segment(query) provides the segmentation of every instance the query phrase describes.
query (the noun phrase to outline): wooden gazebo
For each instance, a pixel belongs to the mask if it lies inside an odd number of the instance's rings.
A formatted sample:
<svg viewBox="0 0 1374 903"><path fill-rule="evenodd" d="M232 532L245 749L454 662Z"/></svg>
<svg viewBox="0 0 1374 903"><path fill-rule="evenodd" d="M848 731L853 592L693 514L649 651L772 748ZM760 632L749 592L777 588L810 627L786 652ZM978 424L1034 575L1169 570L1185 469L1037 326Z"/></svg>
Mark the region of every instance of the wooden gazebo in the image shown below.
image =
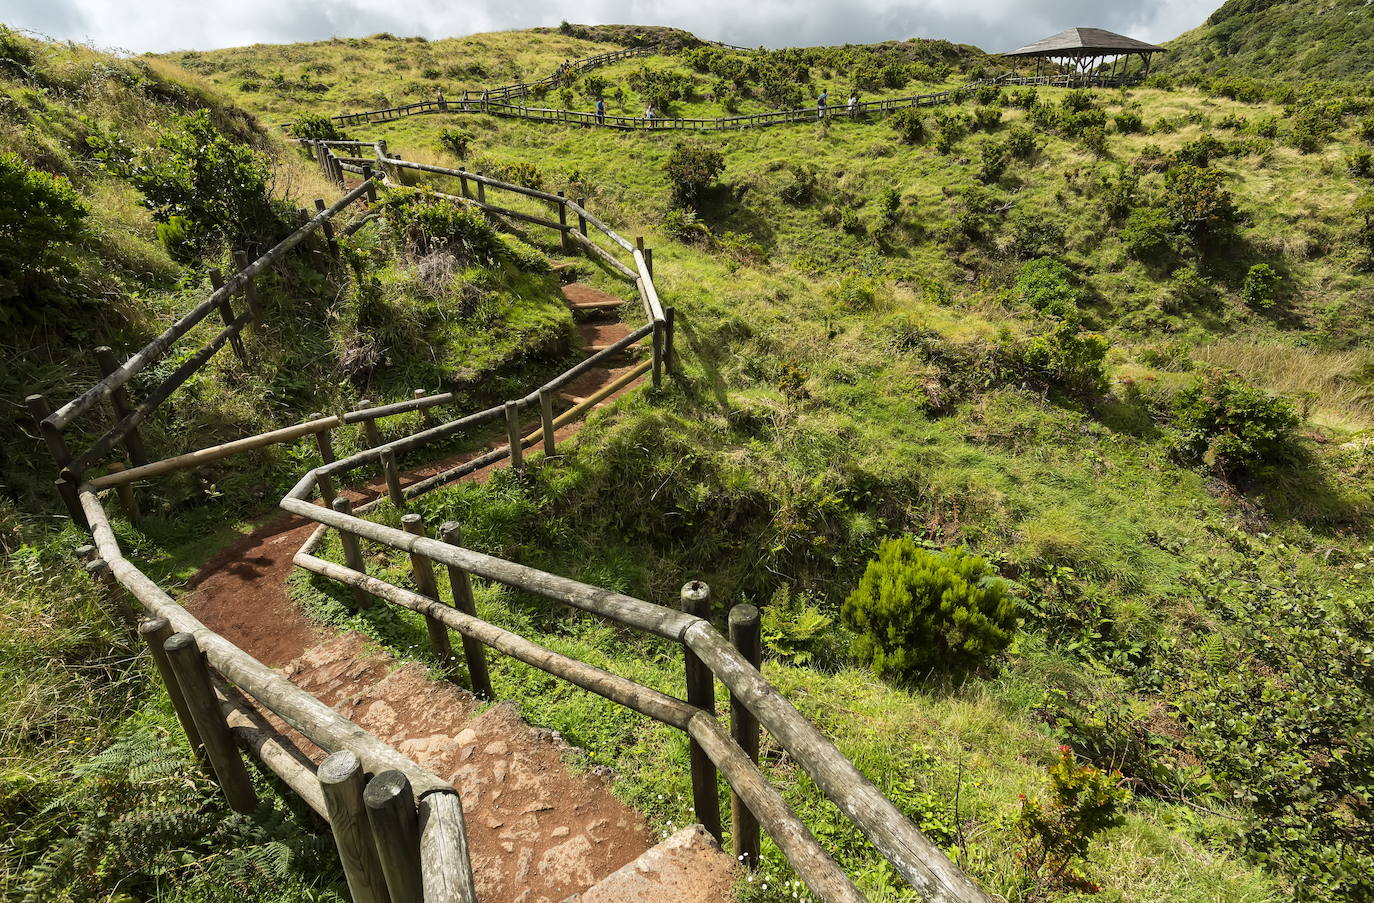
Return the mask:
<svg viewBox="0 0 1374 903"><path fill-rule="evenodd" d="M1080 75L1098 70L1110 62L1110 72L1098 74L1111 79L1116 79L1118 64L1124 63L1120 75L1126 75L1133 57L1139 56L1143 62L1142 75L1148 75L1151 59L1154 53L1164 52L1165 48L1147 43L1102 29L1076 27L1001 55L1011 59L1015 70L1022 58L1035 59L1035 76L1042 76L1046 60L1051 63L1051 73L1076 73Z"/></svg>

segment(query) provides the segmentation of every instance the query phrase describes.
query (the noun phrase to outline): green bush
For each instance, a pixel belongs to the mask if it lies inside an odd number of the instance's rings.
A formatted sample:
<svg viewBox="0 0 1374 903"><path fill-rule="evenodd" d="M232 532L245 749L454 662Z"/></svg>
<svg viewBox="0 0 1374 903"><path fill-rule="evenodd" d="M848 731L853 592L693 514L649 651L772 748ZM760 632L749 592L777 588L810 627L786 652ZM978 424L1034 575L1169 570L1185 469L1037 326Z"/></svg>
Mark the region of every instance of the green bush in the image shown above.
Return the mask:
<svg viewBox="0 0 1374 903"><path fill-rule="evenodd" d="M677 143L664 166L670 183L673 203L677 206L695 206L704 192L725 170L725 161L722 153L706 142L698 140L691 140Z"/></svg>
<svg viewBox="0 0 1374 903"><path fill-rule="evenodd" d="M81 235L88 211L80 196L65 177L52 175L33 168L15 154L0 154L0 323L19 319L27 311L24 306L10 303L15 299L32 299L43 276L61 267L60 246Z"/></svg>
<svg viewBox="0 0 1374 903"><path fill-rule="evenodd" d="M242 248L272 243L279 228L268 195L269 164L264 155L220 133L211 122L207 110L201 110L181 118L177 129L163 135L155 152L147 153L127 171L129 179L143 194L156 222L167 223L177 216L185 220L185 247L199 256L210 252L221 241Z"/></svg>
<svg viewBox="0 0 1374 903"><path fill-rule="evenodd" d="M794 593L789 586L784 585L775 592L767 605L762 610L760 628L762 645L771 655L794 665L807 665L830 664L841 657L836 638L833 618L821 610L814 599L802 593Z"/></svg>
<svg viewBox="0 0 1374 903"><path fill-rule="evenodd" d="M311 113L301 113L291 125L291 133L297 138L305 140L324 141L334 141L343 140L344 136L333 120L323 115Z"/></svg>
<svg viewBox="0 0 1374 903"><path fill-rule="evenodd" d="M688 208L672 208L666 214L662 223L662 229L669 237L686 244L703 244L710 240L710 231L700 220L696 212Z"/></svg>
<svg viewBox="0 0 1374 903"><path fill-rule="evenodd" d="M1047 769L1050 794L1047 803L1021 796L1021 810L1014 823L1015 833L1022 846L1017 855L1033 888L1031 896L1037 898L1048 891L1073 890L1095 893L1099 888L1077 872L1078 864L1086 858L1091 840L1101 833L1124 822L1121 807L1131 800L1131 792L1122 785L1120 773L1108 774L1089 764L1078 765L1070 747L1061 745L1057 761Z"/></svg>
<svg viewBox="0 0 1374 903"><path fill-rule="evenodd" d="M1279 288L1280 276L1273 268L1266 264L1256 264L1249 269L1242 287L1242 298L1249 307L1256 310L1266 310L1272 308L1276 302Z"/></svg>
<svg viewBox="0 0 1374 903"><path fill-rule="evenodd" d="M1018 271L1013 290L1015 295L1023 302L1040 312L1057 319L1078 319L1079 307L1084 300L1082 291L1078 288L1072 271L1063 262L1051 257L1042 257L1025 262Z"/></svg>
<svg viewBox="0 0 1374 903"><path fill-rule="evenodd" d="M441 148L459 160L466 159L473 136L468 130L460 128L446 128L441 131L438 141Z"/></svg>
<svg viewBox="0 0 1374 903"><path fill-rule="evenodd" d="M934 670L957 671L969 669L1007 646L1015 629L1019 607L1007 592L1007 585L985 560L962 548L936 552L919 548L910 536L883 540L877 558L869 563L858 586L842 605L844 622L859 632L854 652L880 676L904 680L918 678Z"/></svg>
<svg viewBox="0 0 1374 903"><path fill-rule="evenodd" d="M1061 108L1067 113L1079 113L1093 109L1095 105L1095 98L1092 92L1086 89L1076 89L1066 92L1061 101Z"/></svg>
<svg viewBox="0 0 1374 903"><path fill-rule="evenodd" d="M842 277L838 283L826 290L829 297L840 306L850 311L863 311L873 309L877 299L877 283L871 278L855 273L848 273Z"/></svg>
<svg viewBox="0 0 1374 903"><path fill-rule="evenodd" d="M1290 402L1249 383L1234 373L1212 370L1194 385L1180 391L1173 400L1169 444L1175 455L1186 465L1202 465L1228 478L1261 477L1296 463L1301 459L1297 438L1299 418Z"/></svg>
<svg viewBox="0 0 1374 903"><path fill-rule="evenodd" d="M1022 353L1022 360L1033 376L1037 377L1051 387L1080 397L1102 392L1106 388L1105 359L1109 346L1107 340L1099 334L1083 330L1077 319L1065 319L1055 324L1049 331L1034 338L1026 345Z"/></svg>
<svg viewBox="0 0 1374 903"><path fill-rule="evenodd" d="M1184 164L1171 167L1165 174L1165 186L1164 203L1178 230L1198 241L1221 232L1236 219L1237 213L1231 194L1224 185L1225 176L1216 170Z"/></svg>
<svg viewBox="0 0 1374 903"><path fill-rule="evenodd" d="M926 137L926 129L925 120L919 108L913 107L906 107L889 116L889 123L902 141L908 144L918 144L924 141Z"/></svg>
<svg viewBox="0 0 1374 903"><path fill-rule="evenodd" d="M792 178L778 190L779 198L789 205L798 206L806 204L814 198L818 187L818 176L816 167L790 161L784 165L784 169L791 174Z"/></svg>
<svg viewBox="0 0 1374 903"><path fill-rule="evenodd" d="M1170 249L1175 227L1174 219L1165 210L1155 207L1141 207L1130 212L1118 235L1129 255L1140 260L1149 260L1157 257Z"/></svg>
<svg viewBox="0 0 1374 903"><path fill-rule="evenodd" d="M1020 124L1009 129L1005 137L1007 151L1014 157L1020 159L1028 158L1034 155L1038 147L1034 131Z"/></svg>
<svg viewBox="0 0 1374 903"><path fill-rule="evenodd" d="M1374 152L1364 148L1360 148L1346 154L1346 169L1354 176L1358 178L1367 178L1374 174Z"/></svg>
<svg viewBox="0 0 1374 903"><path fill-rule="evenodd" d="M420 253L444 250L466 261L490 264L512 259L511 249L481 213L467 208L446 198L437 197L425 190L399 189L385 193L383 200L383 215L391 233L411 250Z"/></svg>
<svg viewBox="0 0 1374 903"><path fill-rule="evenodd" d="M1113 120L1116 131L1122 134L1133 134L1142 132L1144 128L1143 120L1140 114L1133 110L1124 110L1115 115Z"/></svg>
<svg viewBox="0 0 1374 903"><path fill-rule="evenodd" d="M1009 163L1009 153L1004 143L991 139L984 139L979 146L979 154L978 167L976 174L977 179L986 184L991 184L999 181L1004 174Z"/></svg>

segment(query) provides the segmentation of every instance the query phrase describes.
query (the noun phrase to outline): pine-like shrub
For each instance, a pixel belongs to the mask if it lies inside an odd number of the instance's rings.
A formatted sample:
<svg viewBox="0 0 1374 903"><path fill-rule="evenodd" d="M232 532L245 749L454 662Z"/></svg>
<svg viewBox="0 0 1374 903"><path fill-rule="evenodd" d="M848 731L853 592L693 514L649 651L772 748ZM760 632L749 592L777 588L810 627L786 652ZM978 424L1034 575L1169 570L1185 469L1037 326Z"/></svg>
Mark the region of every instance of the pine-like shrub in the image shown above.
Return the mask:
<svg viewBox="0 0 1374 903"><path fill-rule="evenodd" d="M326 141L344 140L344 135L331 119L323 115L312 113L301 113L291 125L291 132L297 138L305 140Z"/></svg>
<svg viewBox="0 0 1374 903"><path fill-rule="evenodd" d="M967 669L1006 647L1014 632L1018 611L1015 601L1007 593L1007 585L986 561L963 548L940 552L919 548L910 536L883 540L877 559L870 562L859 584L842 606L843 621L858 632L854 653L880 676L898 679L913 679L933 670L957 671Z"/></svg>
<svg viewBox="0 0 1374 903"><path fill-rule="evenodd" d="M1266 310L1272 308L1277 301L1280 278L1279 274L1267 264L1256 264L1248 270L1242 289L1242 297L1245 303L1254 310Z"/></svg>
<svg viewBox="0 0 1374 903"><path fill-rule="evenodd" d="M705 191L725 169L725 162L722 153L705 142L698 140L682 141L673 149L665 166L671 186L673 203L678 206L694 206Z"/></svg>
<svg viewBox="0 0 1374 903"><path fill-rule="evenodd" d="M1045 802L1021 796L1022 808L1014 823L1015 834L1022 844L1016 855L1032 884L1034 896L1049 890L1076 890L1093 893L1100 889L1077 872L1078 864L1086 858L1091 840L1101 833L1124 822L1120 808L1131 799L1131 792L1124 787L1120 773L1108 774L1089 764L1078 764L1069 746L1060 746L1058 759L1047 770L1050 794Z"/></svg>

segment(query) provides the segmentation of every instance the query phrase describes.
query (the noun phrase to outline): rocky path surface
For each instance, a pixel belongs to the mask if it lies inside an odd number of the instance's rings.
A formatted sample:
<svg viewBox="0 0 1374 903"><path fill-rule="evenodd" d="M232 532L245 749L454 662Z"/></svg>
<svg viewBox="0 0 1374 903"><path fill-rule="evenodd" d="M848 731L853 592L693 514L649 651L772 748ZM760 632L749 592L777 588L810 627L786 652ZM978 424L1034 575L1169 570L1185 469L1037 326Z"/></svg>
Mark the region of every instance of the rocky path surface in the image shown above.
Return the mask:
<svg viewBox="0 0 1374 903"><path fill-rule="evenodd" d="M421 665L399 663L359 634L328 629L311 620L289 599L286 584L295 554L316 524L284 514L270 520L215 555L194 578L186 606L211 628L419 763L452 781L462 795L480 903L634 903L664 900L706 903L729 900L732 863L707 836L683 831L658 847L645 820L614 797L606 775L572 772L565 762L566 747L557 735L525 724L512 704L502 702L483 711L473 695L449 682L431 680ZM589 353L629 332L613 319L622 301L575 282L564 289L576 317L595 319L578 325ZM563 391L565 403L587 397L629 369L611 366L590 371ZM403 482L412 483L482 453L472 452L405 472ZM375 484L351 495L356 502L382 490ZM319 761L324 753L297 736L296 740ZM486 468L465 479L483 481L494 468ZM578 424L569 424L559 436L572 435Z"/></svg>

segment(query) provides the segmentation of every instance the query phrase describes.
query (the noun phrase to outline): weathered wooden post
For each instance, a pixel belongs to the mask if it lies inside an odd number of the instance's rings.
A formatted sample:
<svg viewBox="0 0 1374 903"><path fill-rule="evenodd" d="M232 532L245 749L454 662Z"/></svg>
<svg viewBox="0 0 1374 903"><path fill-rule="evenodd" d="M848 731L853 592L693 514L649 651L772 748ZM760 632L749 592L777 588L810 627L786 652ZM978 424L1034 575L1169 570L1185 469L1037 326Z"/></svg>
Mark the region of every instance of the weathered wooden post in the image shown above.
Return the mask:
<svg viewBox="0 0 1374 903"><path fill-rule="evenodd" d="M664 309L665 321L664 366L671 374L675 361L675 307L669 306Z"/></svg>
<svg viewBox="0 0 1374 903"><path fill-rule="evenodd" d="M485 656L485 649L481 642L466 635L460 635L473 694L485 699L494 698ZM458 611L473 617L478 617L469 573L456 565L449 565L447 569L454 606ZM447 521L440 525L440 537L446 544L462 547L461 525L455 521Z"/></svg>
<svg viewBox="0 0 1374 903"><path fill-rule="evenodd" d="M147 464L148 460L139 429L136 425L128 433L121 442L131 461L135 465ZM121 385L110 393L111 403L117 419L123 421L134 409L125 386ZM119 368L111 346L100 346L94 349L98 367L103 377L107 377Z"/></svg>
<svg viewBox="0 0 1374 903"><path fill-rule="evenodd" d="M332 430L324 429L315 433L314 437L320 456L322 465L327 465L332 463L336 460L332 443ZM336 496L336 488L332 477L328 474L317 474L317 484L323 503L331 507ZM318 420L324 416L322 412L317 412L310 415L310 420Z"/></svg>
<svg viewBox="0 0 1374 903"><path fill-rule="evenodd" d="M385 181L395 181L392 170L389 165L388 161L389 159L388 146L385 139L378 139L374 144L375 153Z"/></svg>
<svg viewBox="0 0 1374 903"><path fill-rule="evenodd" d="M437 619L425 615L426 625L432 650L444 673L452 680L455 675L455 662L447 626ZM440 601L432 563L428 558L412 550L409 554L414 582L420 594L435 601ZM401 522L404 530L412 535L422 537L427 536L426 527L420 514L411 513L403 516Z"/></svg>
<svg viewBox="0 0 1374 903"><path fill-rule="evenodd" d="M523 467L523 459L522 436L520 431L519 416L519 403L515 401L507 401L505 407L505 412L510 454L511 467L518 470Z"/></svg>
<svg viewBox="0 0 1374 903"><path fill-rule="evenodd" d="M567 204L564 191L558 191L557 195L559 199L557 203L560 228L560 244L562 253L566 255L571 253L571 239L569 233L567 210Z"/></svg>
<svg viewBox="0 0 1374 903"><path fill-rule="evenodd" d="M264 324L261 306L256 286L256 277L249 277L244 284L242 290L245 303L251 315L254 330L260 332ZM234 250L233 258L240 273L247 268L252 262L244 250Z"/></svg>
<svg viewBox="0 0 1374 903"><path fill-rule="evenodd" d="M339 535L346 566L355 571L366 574L366 566L358 536L348 531L340 530ZM354 587L353 592L356 607L361 610L371 607L371 595L360 587ZM331 506L334 511L352 516L352 507L350 501L341 495L334 498Z"/></svg>
<svg viewBox="0 0 1374 903"><path fill-rule="evenodd" d="M586 217L582 212L578 212L578 230L585 238L588 234L588 229ZM586 198L579 198L575 201L580 209L585 210Z"/></svg>
<svg viewBox="0 0 1374 903"><path fill-rule="evenodd" d="M133 487L130 482L123 482L115 486L116 494L127 519L132 524L136 526L141 523L141 513ZM108 467L110 474L117 474L128 470L127 466L119 462L112 462Z"/></svg>
<svg viewBox="0 0 1374 903"><path fill-rule="evenodd" d="M422 407L420 410L422 428L427 430L435 426L436 422L430 407ZM412 397L418 400L424 398L427 394L426 390L417 388L413 390Z"/></svg>
<svg viewBox="0 0 1374 903"><path fill-rule="evenodd" d="M376 775L367 785L363 798L380 866L392 903L420 903L423 899L420 852L420 840L417 808L410 782L401 771L389 770Z"/></svg>
<svg viewBox="0 0 1374 903"><path fill-rule="evenodd" d="M643 250L646 268L649 278L653 279L654 273L654 267L653 248L644 248Z"/></svg>
<svg viewBox="0 0 1374 903"><path fill-rule="evenodd" d="M339 256L339 247L335 237L332 222L326 218L322 224L322 230L326 243L330 255L336 258ZM315 206L317 213L323 212L328 208L323 199L315 199Z"/></svg>
<svg viewBox="0 0 1374 903"><path fill-rule="evenodd" d="M397 509L403 510L406 506L406 500L400 478L399 472L393 450L387 449L379 453L390 500Z"/></svg>
<svg viewBox="0 0 1374 903"><path fill-rule="evenodd" d="M220 301L217 307L224 325L228 326L232 324L235 317L230 296L227 292ZM240 335L234 334L229 341L236 357L242 362L247 362L247 355ZM223 287L224 281L222 272L217 268L211 268L208 272L213 291L219 292Z"/></svg>
<svg viewBox="0 0 1374 903"><path fill-rule="evenodd" d="M363 768L356 754L346 749L330 754L320 765L317 774L334 838L353 903L391 903L365 809Z"/></svg>
<svg viewBox="0 0 1374 903"><path fill-rule="evenodd" d="M553 457L556 453L556 440L553 411L553 393L548 387L542 387L539 391L539 398L544 450L546 457Z"/></svg>
<svg viewBox="0 0 1374 903"><path fill-rule="evenodd" d="M378 199L375 182L373 182L373 170L371 165L367 163L361 164L362 172L362 177L367 185L367 189L365 195L370 206L375 206Z"/></svg>
<svg viewBox="0 0 1374 903"><path fill-rule="evenodd" d="M693 739L690 743L691 777L694 810L697 820L720 843L722 836L716 769L706 752ZM684 644L687 696L689 703L714 716L715 711L714 690L714 678L710 670L694 651ZM686 613L709 621L711 610L711 597L708 585L700 581L691 581L682 587L680 597L682 610Z"/></svg>
<svg viewBox="0 0 1374 903"><path fill-rule="evenodd" d="M382 444L379 428L376 423L375 418L365 418L361 423L361 429L367 448L374 448ZM354 410L363 411L372 407L372 400L364 398L359 400Z"/></svg>
<svg viewBox="0 0 1374 903"><path fill-rule="evenodd" d="M43 438L56 467L59 472L72 460L60 429L45 422L52 411L45 397L39 393L27 396L26 401L37 430ZM90 531L90 525L81 506L76 481L60 475L54 484L72 520L83 529Z"/></svg>
<svg viewBox="0 0 1374 903"><path fill-rule="evenodd" d="M175 633L163 644L170 664L221 788L231 808L240 813L251 813L257 808L257 798L247 771L214 692L208 665L192 633Z"/></svg>
<svg viewBox="0 0 1374 903"><path fill-rule="evenodd" d="M731 791L732 851L736 859L750 869L758 868L760 853L760 828L758 820L739 796ZM744 658L756 668L761 667L762 653L760 637L760 612L753 604L741 604L733 607L729 615L729 632L731 642ZM758 721L742 702L732 694L730 698L731 730L733 739L753 762L757 765L760 737Z"/></svg>
<svg viewBox="0 0 1374 903"><path fill-rule="evenodd" d="M462 197L466 199L471 197L469 190L468 181L465 168L459 167L460 192Z"/></svg>
<svg viewBox="0 0 1374 903"><path fill-rule="evenodd" d="M148 647L151 657L167 691L175 713L188 741L191 750L208 774L214 775L190 710L173 671L164 646L173 633L169 621L163 616L142 621L138 627L138 631Z"/></svg>
<svg viewBox="0 0 1374 903"><path fill-rule="evenodd" d="M655 319L652 323L651 343L652 357L652 385L656 388L661 385L662 377L664 350L664 325L662 321Z"/></svg>
<svg viewBox="0 0 1374 903"><path fill-rule="evenodd" d="M476 184L477 200L479 205L486 206L485 186L485 182L479 178L474 180ZM483 171L477 171L476 175L480 177L485 175Z"/></svg>

